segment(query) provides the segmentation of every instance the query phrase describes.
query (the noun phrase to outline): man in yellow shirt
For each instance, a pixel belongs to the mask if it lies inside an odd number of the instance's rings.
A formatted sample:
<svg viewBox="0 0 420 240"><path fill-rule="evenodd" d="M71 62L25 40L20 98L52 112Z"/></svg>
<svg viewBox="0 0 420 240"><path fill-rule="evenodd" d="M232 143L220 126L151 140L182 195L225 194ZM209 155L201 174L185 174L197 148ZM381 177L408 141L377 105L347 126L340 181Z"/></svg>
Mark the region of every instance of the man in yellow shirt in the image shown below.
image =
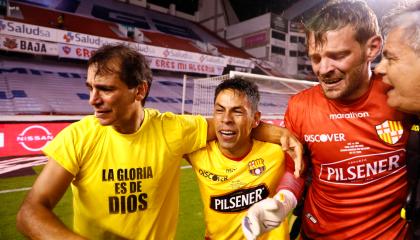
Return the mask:
<svg viewBox="0 0 420 240"><path fill-rule="evenodd" d="M180 164L182 156L205 146L206 138L214 139L214 127L211 120L208 124L202 116L186 116L160 112L143 107L152 82L151 71L143 55L124 45L109 45L99 48L88 62L88 71L86 84L90 93L89 103L94 109L94 116L88 116L64 129L58 136L43 149L49 160L22 204L17 216L17 228L31 239L174 239L178 212ZM52 211L70 185L73 190L74 232L66 227ZM302 148L296 140L281 129L266 128L263 133L274 129L278 135L271 133L271 141L277 142L280 138L284 146L293 146L298 156ZM292 143L286 144L288 140Z"/></svg>
<svg viewBox="0 0 420 240"><path fill-rule="evenodd" d="M246 214L247 209L253 204L269 196L273 198L279 179L285 171L284 153L279 145L255 140L251 136L251 131L259 125L261 113L258 111L259 97L258 87L254 83L240 79L229 79L218 85L215 92L214 109L213 116L217 139L207 143L206 147L188 155L187 158L193 167L197 177L204 209L206 228L205 239L245 239L241 229L241 223ZM265 235L261 239L288 239L288 231L287 220L276 229Z"/></svg>

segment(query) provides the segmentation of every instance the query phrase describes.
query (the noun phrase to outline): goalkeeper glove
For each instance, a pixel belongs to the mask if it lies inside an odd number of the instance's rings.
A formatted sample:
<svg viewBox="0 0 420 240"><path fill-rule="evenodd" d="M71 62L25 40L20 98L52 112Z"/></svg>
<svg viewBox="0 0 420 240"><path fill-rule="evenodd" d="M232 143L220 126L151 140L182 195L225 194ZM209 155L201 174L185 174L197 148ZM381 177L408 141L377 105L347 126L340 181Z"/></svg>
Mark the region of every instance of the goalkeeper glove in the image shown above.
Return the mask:
<svg viewBox="0 0 420 240"><path fill-rule="evenodd" d="M255 240L258 236L275 228L278 227L292 209L294 209L297 203L297 200L293 193L288 190L281 190L272 198L267 198L261 201L256 203L248 209L248 212L242 222L242 229L245 236L247 240Z"/></svg>

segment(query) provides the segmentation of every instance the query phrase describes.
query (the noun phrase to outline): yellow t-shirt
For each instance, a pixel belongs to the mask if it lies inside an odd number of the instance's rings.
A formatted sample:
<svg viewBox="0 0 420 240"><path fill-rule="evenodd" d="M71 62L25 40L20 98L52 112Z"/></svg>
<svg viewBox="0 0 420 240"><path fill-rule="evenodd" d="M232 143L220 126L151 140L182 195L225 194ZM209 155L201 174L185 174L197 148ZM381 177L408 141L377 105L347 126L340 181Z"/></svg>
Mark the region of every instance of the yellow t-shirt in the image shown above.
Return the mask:
<svg viewBox="0 0 420 240"><path fill-rule="evenodd" d="M56 138L43 149L44 153L54 159L67 170L75 176L71 185L73 193L74 221L74 231L91 239L116 239L120 238L135 239L174 239L178 215L180 163L183 155L194 151L206 145L207 122L203 117L195 116L182 116L169 113L163 113L150 109L145 109L144 120L139 130L132 134L121 134L117 132L110 126L101 126L95 116L89 116L71 125L58 134Z"/></svg>
<svg viewBox="0 0 420 240"><path fill-rule="evenodd" d="M216 141L209 142L206 147L188 155L189 160L192 165L197 177L204 209L206 228L206 239L227 239L232 240L244 238L241 228L241 223L246 214L247 209L255 203L267 197L271 197L275 194L279 179L283 174L286 168L284 154L280 146L275 144L267 143L254 140L252 150L248 153L246 157L239 161L235 161L225 157L220 151ZM287 220L279 227L265 235L259 239L289 239L289 234Z"/></svg>

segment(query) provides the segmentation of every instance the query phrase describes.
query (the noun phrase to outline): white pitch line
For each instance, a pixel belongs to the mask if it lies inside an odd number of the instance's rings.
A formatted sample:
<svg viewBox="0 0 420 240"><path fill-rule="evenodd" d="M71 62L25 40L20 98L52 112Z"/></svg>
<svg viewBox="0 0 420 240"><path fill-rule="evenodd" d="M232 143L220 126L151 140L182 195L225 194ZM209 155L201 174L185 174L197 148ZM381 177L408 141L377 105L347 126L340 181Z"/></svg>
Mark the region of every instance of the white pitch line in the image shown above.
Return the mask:
<svg viewBox="0 0 420 240"><path fill-rule="evenodd" d="M32 187L28 187L26 188L12 189L8 190L4 190L0 191L0 194L8 193L13 192L17 192L30 190L31 188Z"/></svg>
<svg viewBox="0 0 420 240"><path fill-rule="evenodd" d="M8 190L1 190L0 193L1 194L13 192L27 191L31 189L31 187L29 187L25 188L12 189ZM181 166L181 170L184 169L189 169L193 167L190 165L184 165L186 166Z"/></svg>

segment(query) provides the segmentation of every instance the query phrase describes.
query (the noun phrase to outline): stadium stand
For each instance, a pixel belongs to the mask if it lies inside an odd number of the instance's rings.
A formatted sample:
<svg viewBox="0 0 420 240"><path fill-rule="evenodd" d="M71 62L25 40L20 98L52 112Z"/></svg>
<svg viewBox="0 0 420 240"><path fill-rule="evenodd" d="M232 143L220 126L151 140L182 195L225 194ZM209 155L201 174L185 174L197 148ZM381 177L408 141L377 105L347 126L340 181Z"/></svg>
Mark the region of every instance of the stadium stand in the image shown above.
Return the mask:
<svg viewBox="0 0 420 240"><path fill-rule="evenodd" d="M173 35L175 35L188 38L197 40L201 41L201 39L189 28L181 26L176 25L171 23L156 19L152 19L156 27L159 31Z"/></svg>
<svg viewBox="0 0 420 240"><path fill-rule="evenodd" d="M88 105L89 94L85 85L86 71L85 67L70 66L63 63L59 64L45 63L41 63L33 61L18 62L9 60L1 60L0 65L0 115L84 115L92 113L92 108ZM162 111L171 111L177 113L181 112L183 82L180 76L176 77L172 75L162 73L161 75L155 75L148 99L146 101L146 106L159 109ZM191 82L187 87L186 105L185 112L191 112L192 92Z"/></svg>
<svg viewBox="0 0 420 240"><path fill-rule="evenodd" d="M91 17L74 14L67 13L39 7L19 2L15 2L11 1L14 7L19 10L21 14L16 16L6 16L5 19L15 21L41 26L48 27L57 27L57 19L61 14L64 18L63 28L66 30L83 33L99 36L112 38L124 40L128 40L128 38L117 34L111 28L118 28L116 24L111 22L102 21Z"/></svg>
<svg viewBox="0 0 420 240"><path fill-rule="evenodd" d="M195 23L139 7L129 6L112 1L102 1L102 6L96 1L88 0L72 7L70 11L56 10L19 1L9 1L15 12L4 17L5 20L58 29L130 42L134 40L124 35L120 32L121 25L140 27L148 45L184 51L190 53L209 54L206 48L200 48L198 42L205 45L209 43L218 49L213 53L245 59L251 57L241 50L234 47ZM91 113L91 108L85 103L89 96L84 85L84 78L85 66L83 62L76 61L77 68L69 68L59 60L52 68L49 61L45 61L41 56L29 56L28 60L21 62L15 59L11 61L6 60L2 62L0 90L0 100L3 104L0 108L0 114L13 115L38 114L57 115L55 114L75 115ZM155 74L155 83L146 104L164 111L181 112L182 94L182 73L164 71L160 76ZM185 112L190 112L191 93L188 93L185 108ZM76 70L77 76L67 76L59 73L67 73L71 75L73 70ZM207 76L196 72L194 75ZM61 19L58 27L57 19ZM40 70L37 75L35 69ZM13 45L15 40L10 40ZM13 55L10 51L7 55Z"/></svg>
<svg viewBox="0 0 420 240"><path fill-rule="evenodd" d="M192 40L184 39L171 35L159 33L160 32L143 31L145 37L150 40L150 44L156 46L169 48L182 50L191 52L204 53L198 49L200 48L195 47L193 42Z"/></svg>
<svg viewBox="0 0 420 240"><path fill-rule="evenodd" d="M251 58L250 55L226 42L195 23L157 12L134 6L129 7L112 2L106 5L111 7L105 7L94 1L83 1L83 6L79 6L77 12L71 13L35 6L17 1L9 1L13 6L20 10L20 14L15 14L15 16L6 16L5 19L47 27L56 27L57 18L61 16L64 18L63 28L66 30L127 41L134 41L119 30L118 23L127 26L131 26L140 28L146 38L151 40L146 44L188 51L205 53L195 46L194 42L198 40L203 42L210 43L220 48L220 52L227 56L246 58ZM120 11L116 9L123 9L126 11ZM117 7L112 8L113 4ZM87 15L82 13L90 13Z"/></svg>
<svg viewBox="0 0 420 240"><path fill-rule="evenodd" d="M70 67L63 64L57 65L57 64L33 62L29 61L18 61L2 60L0 71L0 100L3 104L0 108L0 115L39 114L47 115L54 114L73 115L88 114L92 112L85 99L80 97L80 94L89 95L84 84L86 74L85 69L76 67Z"/></svg>
<svg viewBox="0 0 420 240"><path fill-rule="evenodd" d="M167 49L162 53L165 57L171 49L183 51L188 54L202 54L199 61L204 57L214 55L227 59L223 70L217 74L225 73L236 68L231 57L250 62L251 56L242 50L235 47L196 23L144 8L108 0L97 1L87 0L72 5L70 9L62 9L58 10L29 4L22 1L10 1L11 6L15 9L14 13L4 17L4 19L16 22L26 23L42 27L55 28L75 33L82 33L93 37L97 36L129 42L134 40L123 33L121 27L138 27L144 35L144 44ZM6 60L2 62L0 76L0 100L3 104L0 108L0 114L15 114L82 115L91 113L91 108L87 105L88 94L84 82L86 67L84 61L67 59L65 63L59 59L52 65L39 56L30 56L27 61ZM181 114L183 73L176 70L157 68L162 70L154 70L154 83L149 96L146 102L146 106L156 108L162 111L170 111ZM188 83L185 101L184 112L191 113L193 89L192 83ZM287 101L276 103L279 99L266 101L269 107L283 109ZM183 71L196 78L209 77L208 73L196 71L195 66L193 71ZM286 92L297 92L293 87L282 85ZM269 75L275 74L260 67L260 72ZM175 57L175 62L170 62L173 66L179 63ZM67 66L66 62L72 62L71 67ZM248 65L239 67L246 70ZM60 19L60 26L57 25L57 19Z"/></svg>
<svg viewBox="0 0 420 240"><path fill-rule="evenodd" d="M120 11L118 11L114 10L113 12L118 14L121 17L113 17L109 15L110 9L102 6L100 6L94 5L92 11L92 15L97 18L105 20L112 22L123 24L132 25L132 26L144 29L149 29L151 28L145 17L138 14L131 14ZM127 22L128 18L131 21ZM123 16L125 15L126 17Z"/></svg>
<svg viewBox="0 0 420 240"><path fill-rule="evenodd" d="M225 79L232 70L274 75L271 68L266 69L263 62L257 61L244 51L234 46L195 22L156 11L149 7L144 8L113 0L58 1L60 6L53 6L56 2L21 0L10 0L7 15L0 15L0 157L41 155L40 149L47 143L47 139L55 135L68 124L92 113L92 107L88 104L89 94L85 84L87 66L86 61L96 49L104 44L124 43L130 45L146 56L153 71L153 83L145 106L165 112L195 114L194 106L200 101L204 101L202 108L207 111L199 114L209 115L208 110L213 109L213 88L206 87L215 75ZM276 124L282 124L281 118L289 97L301 88L285 83L265 88L259 108L270 116L264 119ZM201 90L208 90L205 99L197 100L201 94L196 91L198 77L205 82Z"/></svg>

